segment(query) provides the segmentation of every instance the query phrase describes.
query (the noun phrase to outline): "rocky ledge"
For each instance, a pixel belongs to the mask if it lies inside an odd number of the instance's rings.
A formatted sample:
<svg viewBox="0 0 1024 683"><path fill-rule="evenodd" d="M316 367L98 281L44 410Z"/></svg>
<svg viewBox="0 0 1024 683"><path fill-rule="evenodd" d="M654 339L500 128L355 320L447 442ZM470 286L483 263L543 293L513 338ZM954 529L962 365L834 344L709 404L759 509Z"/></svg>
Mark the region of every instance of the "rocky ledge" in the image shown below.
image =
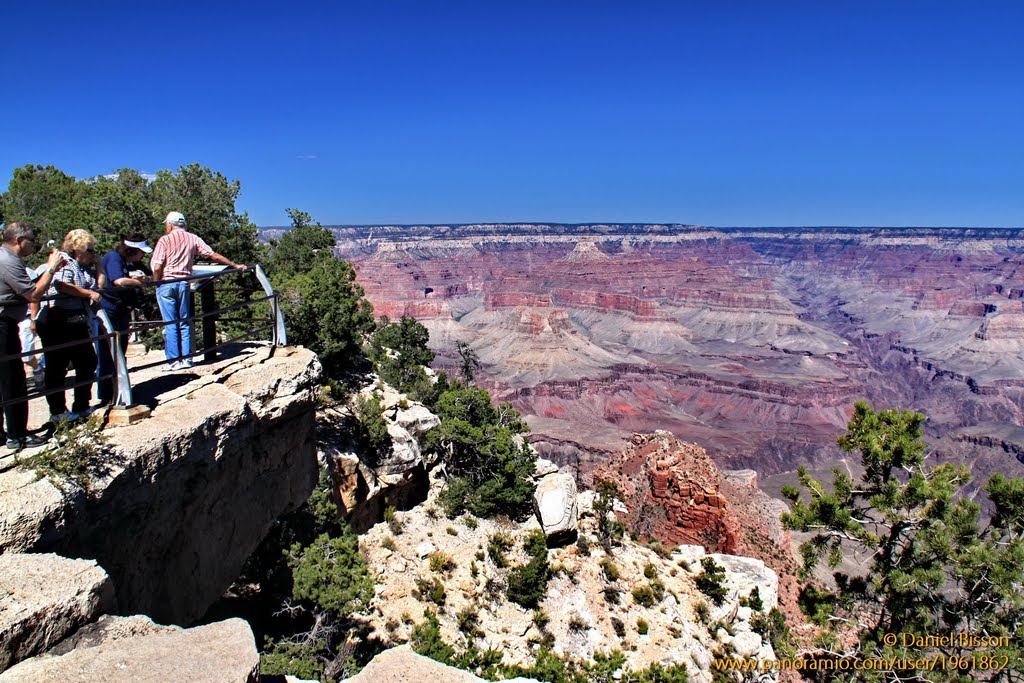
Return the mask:
<svg viewBox="0 0 1024 683"><path fill-rule="evenodd" d="M302 348L277 348L251 343L216 362L197 366L192 371L139 377L136 396L151 399L152 416L134 425L104 429L115 452L107 473L83 487L39 477L35 471L17 468L0 473L0 552L56 552L64 556L94 558L109 573L116 587L117 605L122 614L145 613L164 623L188 624L201 616L232 582L273 521L304 502L316 482L315 399L321 369L314 354Z"/></svg>

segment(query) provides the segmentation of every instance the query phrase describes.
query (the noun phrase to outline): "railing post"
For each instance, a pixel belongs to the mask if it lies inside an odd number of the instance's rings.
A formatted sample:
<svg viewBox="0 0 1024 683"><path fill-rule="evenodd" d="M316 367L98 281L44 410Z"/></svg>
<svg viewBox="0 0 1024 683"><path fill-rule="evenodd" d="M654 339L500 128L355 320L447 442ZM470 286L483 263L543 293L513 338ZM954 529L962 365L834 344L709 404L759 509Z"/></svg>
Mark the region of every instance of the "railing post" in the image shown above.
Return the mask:
<svg viewBox="0 0 1024 683"><path fill-rule="evenodd" d="M216 360L216 327L217 315L205 315L209 312L217 309L214 280L213 277L199 287L204 316L202 322L204 360L210 362Z"/></svg>
<svg viewBox="0 0 1024 683"><path fill-rule="evenodd" d="M268 296L272 297L271 302L272 313L274 317L274 325L273 342L275 346L287 346L287 337L284 319L281 309L279 299L261 266L257 264L254 269L255 274L264 291Z"/></svg>
<svg viewBox="0 0 1024 683"><path fill-rule="evenodd" d="M114 406L120 408L126 408L133 405L132 388L130 382L126 360L120 344L121 331L115 330L106 311L101 308L96 314L106 332L114 334L105 341L110 344L110 353L114 361L115 373L116 395L114 399Z"/></svg>

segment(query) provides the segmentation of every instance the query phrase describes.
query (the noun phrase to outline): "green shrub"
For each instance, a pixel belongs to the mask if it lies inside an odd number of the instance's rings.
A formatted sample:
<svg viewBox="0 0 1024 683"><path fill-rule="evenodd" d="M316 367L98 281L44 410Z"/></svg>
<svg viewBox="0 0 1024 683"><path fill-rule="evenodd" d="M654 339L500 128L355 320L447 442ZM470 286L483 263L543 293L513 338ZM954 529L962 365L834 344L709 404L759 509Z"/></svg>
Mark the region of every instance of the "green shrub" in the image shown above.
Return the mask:
<svg viewBox="0 0 1024 683"><path fill-rule="evenodd" d="M650 608L654 606L656 602L655 594L650 585L643 585L632 588L632 595L635 602L643 607Z"/></svg>
<svg viewBox="0 0 1024 683"><path fill-rule="evenodd" d="M446 664L450 664L454 658L455 650L443 640L438 619L436 613L427 609L424 613L425 620L413 628L410 641L411 647L416 653Z"/></svg>
<svg viewBox="0 0 1024 683"><path fill-rule="evenodd" d="M456 618L457 628L469 639L483 635L479 627L479 606L475 605L470 605L457 613Z"/></svg>
<svg viewBox="0 0 1024 683"><path fill-rule="evenodd" d="M583 556L589 556L591 551L590 543L587 537L584 533L580 532L577 538L576 546L579 552Z"/></svg>
<svg viewBox="0 0 1024 683"><path fill-rule="evenodd" d="M574 632L581 632L586 631L589 627L587 623L578 615L574 614L569 618L568 627L569 631Z"/></svg>
<svg viewBox="0 0 1024 683"><path fill-rule="evenodd" d="M374 363L381 378L401 392L419 397L424 390L430 391L425 385L431 383L422 369L434 360L435 354L428 348L429 334L425 327L413 318L404 316L396 323L392 323L386 316L382 316L371 338L369 346L369 356Z"/></svg>
<svg viewBox="0 0 1024 683"><path fill-rule="evenodd" d="M374 585L365 561L359 552L357 536L345 527L343 535L333 538L323 533L308 547L293 546L291 563L293 583L293 596L299 600L307 600L321 609L346 617L353 612L363 610L373 594Z"/></svg>
<svg viewBox="0 0 1024 683"><path fill-rule="evenodd" d="M463 519L463 523L468 529L473 530L477 529L479 524L477 519L468 513Z"/></svg>
<svg viewBox="0 0 1024 683"><path fill-rule="evenodd" d="M362 347L363 335L373 327L372 306L363 296L364 292L356 282L356 274L351 265L326 249L301 260L301 268L291 270L276 267L271 270L270 276L275 288L282 292L281 303L290 343L304 346L316 353L328 377L339 378L351 371L360 360L365 363ZM297 232L293 228L280 241L279 250L285 246L285 242ZM318 225L317 229L322 230L333 246L333 235Z"/></svg>
<svg viewBox="0 0 1024 683"><path fill-rule="evenodd" d="M396 550L396 543L394 538L390 535L384 537L381 542L381 547L393 552Z"/></svg>
<svg viewBox="0 0 1024 683"><path fill-rule="evenodd" d="M697 602L693 605L695 617L702 623L707 624L710 617L710 606L703 600Z"/></svg>
<svg viewBox="0 0 1024 683"><path fill-rule="evenodd" d="M610 581L617 581L621 576L620 572L616 564L609 558L606 558L601 561L600 565L606 578Z"/></svg>
<svg viewBox="0 0 1024 683"><path fill-rule="evenodd" d="M754 614L750 621L751 629L770 642L778 657L782 659L794 656L796 651L796 645L784 615L778 608L773 608L768 614L760 613Z"/></svg>
<svg viewBox="0 0 1024 683"><path fill-rule="evenodd" d="M671 559L672 554L671 550L662 545L658 540L652 540L645 545L663 559Z"/></svg>
<svg viewBox="0 0 1024 683"><path fill-rule="evenodd" d="M742 607L750 607L755 612L764 612L764 606L759 593L759 588L755 587L748 596L741 597L738 604Z"/></svg>
<svg viewBox="0 0 1024 683"><path fill-rule="evenodd" d="M451 557L442 551L435 551L429 555L429 566L431 570L436 573L448 573L454 570L457 565Z"/></svg>
<svg viewBox="0 0 1024 683"><path fill-rule="evenodd" d="M487 552L492 561L500 568L504 568L508 566L508 561L505 554L513 545L513 540L508 534L499 531L491 535L488 541Z"/></svg>
<svg viewBox="0 0 1024 683"><path fill-rule="evenodd" d="M436 578L429 579L417 578L414 593L414 597L420 600L427 600L439 606L445 605L447 594L443 583Z"/></svg>
<svg viewBox="0 0 1024 683"><path fill-rule="evenodd" d="M704 557L701 561L702 570L695 580L696 587L703 593L716 605L721 605L727 594L727 590L723 584L725 573L724 568L719 565L710 557Z"/></svg>
<svg viewBox="0 0 1024 683"><path fill-rule="evenodd" d="M404 530L404 525L397 515L395 507L391 506L386 506L384 513L384 519L393 535L401 535Z"/></svg>
<svg viewBox="0 0 1024 683"><path fill-rule="evenodd" d="M637 630L639 635L647 635L649 631L649 625L647 621L640 617L637 621Z"/></svg>
<svg viewBox="0 0 1024 683"><path fill-rule="evenodd" d="M531 557L527 564L514 568L509 574L507 595L508 599L524 607L535 607L546 593L546 587L549 575L547 557L546 538L542 530L533 530L528 534L523 547Z"/></svg>
<svg viewBox="0 0 1024 683"><path fill-rule="evenodd" d="M624 536L625 528L616 518L613 511L614 502L620 495L617 484L612 481L606 480L599 483L593 509L598 522L598 539L607 553L611 554L613 544Z"/></svg>
<svg viewBox="0 0 1024 683"><path fill-rule="evenodd" d="M362 460L371 465L376 465L391 453L393 447L392 440L388 432L388 424L384 416L384 407L379 397L375 394L371 395L361 394L356 396L355 407L355 412L359 425L356 437L360 447L360 455Z"/></svg>
<svg viewBox="0 0 1024 683"><path fill-rule="evenodd" d="M66 421L61 421L47 447L38 454L22 459L15 453L15 461L22 467L35 470L38 478L45 477L59 488L65 491L68 485L88 489L97 480L109 475L123 460L109 443L109 437L102 432L103 418L97 413L84 422L73 425Z"/></svg>
<svg viewBox="0 0 1024 683"><path fill-rule="evenodd" d="M542 608L538 608L534 610L532 618L533 625L539 630L544 628L550 621L550 619L546 611Z"/></svg>
<svg viewBox="0 0 1024 683"><path fill-rule="evenodd" d="M425 450L438 456L445 464L450 477L440 498L448 516L455 516L467 511L478 517L489 518L504 514L516 519L525 519L532 511L532 496L536 486L532 478L535 468L535 457L528 445L517 438L527 430L518 413L506 404L494 407L486 390L466 386L456 380L437 400L436 412L442 423L426 436Z"/></svg>
<svg viewBox="0 0 1024 683"><path fill-rule="evenodd" d="M643 572L645 577L650 580L657 579L657 569L654 565L649 563L645 565Z"/></svg>

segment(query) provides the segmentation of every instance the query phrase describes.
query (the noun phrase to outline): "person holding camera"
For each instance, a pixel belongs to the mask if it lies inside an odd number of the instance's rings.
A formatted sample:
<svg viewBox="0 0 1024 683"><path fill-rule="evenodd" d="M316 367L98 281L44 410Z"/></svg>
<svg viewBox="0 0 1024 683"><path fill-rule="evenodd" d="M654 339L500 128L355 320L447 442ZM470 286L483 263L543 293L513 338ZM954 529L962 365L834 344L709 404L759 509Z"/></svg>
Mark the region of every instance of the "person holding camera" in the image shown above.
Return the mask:
<svg viewBox="0 0 1024 683"><path fill-rule="evenodd" d="M62 295L47 302L36 321L37 330L42 341L45 355L44 383L47 390L61 389L64 385L69 362L74 367L76 384L71 412L67 412L65 391L56 391L47 394L51 422L55 424L64 419L72 421L90 414L91 385L89 381L95 377L97 359L91 339L93 312L91 305L100 303L101 296L97 289L97 281L87 269L95 263L95 238L85 230L75 229L66 234L62 247L69 259L53 278L53 283L47 292L49 296ZM62 348L54 348L76 341L81 343Z"/></svg>
<svg viewBox="0 0 1024 683"><path fill-rule="evenodd" d="M0 362L0 398L5 402L27 398L27 387L18 325L26 317L28 302L38 302L45 294L54 276L65 263L64 255L55 250L50 253L46 269L35 282L30 278L23 258L36 252L35 231L26 223L11 222L3 229L3 244L0 248L0 344L0 355L8 358ZM47 439L27 435L28 405L26 400L6 404L3 411L6 421L6 447L13 450L44 445Z"/></svg>

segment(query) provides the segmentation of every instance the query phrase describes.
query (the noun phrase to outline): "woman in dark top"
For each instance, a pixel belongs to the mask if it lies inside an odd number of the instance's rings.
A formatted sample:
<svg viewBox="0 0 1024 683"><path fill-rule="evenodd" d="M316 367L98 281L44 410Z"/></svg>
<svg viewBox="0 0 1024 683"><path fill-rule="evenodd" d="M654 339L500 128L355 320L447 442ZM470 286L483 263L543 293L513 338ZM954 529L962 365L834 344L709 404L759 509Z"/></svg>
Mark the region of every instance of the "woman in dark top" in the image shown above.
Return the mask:
<svg viewBox="0 0 1024 683"><path fill-rule="evenodd" d="M150 282L151 270L141 261L145 254L151 253L152 249L141 234L133 234L124 237L117 247L103 256L99 270L99 284L102 296L101 307L108 315L116 331L121 333L119 338L122 354L127 351L130 335L131 311L141 305L145 283ZM115 367L111 350L111 341L100 339L98 377L115 374ZM98 380L98 398L102 406L110 403L114 397L114 377Z"/></svg>

